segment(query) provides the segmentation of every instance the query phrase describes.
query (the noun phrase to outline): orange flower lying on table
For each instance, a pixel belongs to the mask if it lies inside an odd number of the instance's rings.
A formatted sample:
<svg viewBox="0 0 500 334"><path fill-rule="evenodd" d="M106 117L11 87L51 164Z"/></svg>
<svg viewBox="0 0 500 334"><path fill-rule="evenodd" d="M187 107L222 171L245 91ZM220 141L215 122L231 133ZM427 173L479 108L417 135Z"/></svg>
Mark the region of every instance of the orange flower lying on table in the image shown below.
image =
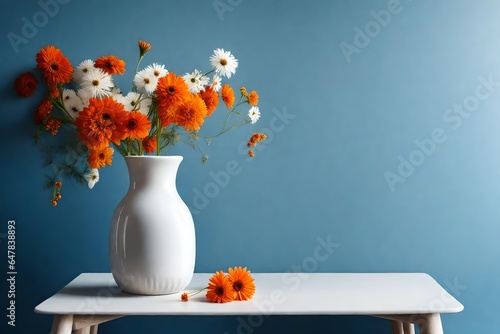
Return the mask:
<svg viewBox="0 0 500 334"><path fill-rule="evenodd" d="M209 280L208 287L206 288L188 293L186 292L182 293L181 298L182 301L187 302L191 296L201 293L202 291L207 290L206 297L210 302L217 303L225 303L237 300L243 301L244 300L248 300L252 298L256 290L253 278L247 268L240 267L228 268L228 275L221 271L216 272Z"/></svg>
<svg viewBox="0 0 500 334"><path fill-rule="evenodd" d="M228 270L229 272L228 277L232 287L234 291L234 300L247 300L252 298L255 292L254 280L249 271L245 268L239 267L235 267L234 269L230 268Z"/></svg>
<svg viewBox="0 0 500 334"><path fill-rule="evenodd" d="M210 278L209 283L207 290L206 296L209 301L216 303L225 303L234 300L234 295L235 291L233 290L232 285L227 276L221 271L219 271L214 275Z"/></svg>
<svg viewBox="0 0 500 334"><path fill-rule="evenodd" d="M42 138L46 139L49 147L44 153L52 151L45 164L52 167L55 175L50 178L49 185L56 194L55 183L65 177L72 177L92 188L99 179L99 169L111 165L115 150L124 156L151 154L161 155L181 140L200 150L197 140L204 139L208 142L231 129L255 122L261 117L258 105L259 97L256 91L247 92L244 87L240 87L240 97L236 100L233 89L228 83L222 84L222 77L230 78L236 71L238 60L228 51L216 48L209 60L211 67L205 74L196 69L182 76L167 70L164 65L154 63L139 71L139 66L146 53L151 50L151 44L139 40L139 55L131 91L126 94L116 87L113 75L123 75L127 66L123 60L113 55L107 55L93 60L87 59L75 67L59 49L53 46L42 48L36 56L37 68L47 86L47 93L34 115L36 130L35 138L37 142ZM198 133L207 118L215 112L219 105L220 98L228 109L223 126L214 136L203 136ZM16 79L13 87L20 97L33 96L39 82L33 73L25 72ZM53 195L51 201L54 207L62 196ZM237 110L246 104L251 107L244 113ZM254 147L258 141L265 139L265 135L260 135L257 141L250 139ZM202 160L205 164L209 158L202 153ZM61 137L58 141L50 138L54 136ZM254 155L251 149L248 154Z"/></svg>

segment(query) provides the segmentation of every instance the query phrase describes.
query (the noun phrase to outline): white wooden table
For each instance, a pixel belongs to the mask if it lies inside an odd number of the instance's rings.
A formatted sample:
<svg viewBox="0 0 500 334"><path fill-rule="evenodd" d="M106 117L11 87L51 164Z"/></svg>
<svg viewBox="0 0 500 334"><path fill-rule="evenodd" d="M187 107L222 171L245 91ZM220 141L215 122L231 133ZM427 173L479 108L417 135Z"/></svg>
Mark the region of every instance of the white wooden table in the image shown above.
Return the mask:
<svg viewBox="0 0 500 334"><path fill-rule="evenodd" d="M207 301L204 292L190 298L189 302L182 302L179 294L156 296L143 296L124 293L117 287L110 273L85 273L80 275L60 291L34 308L37 313L54 315L51 334L96 333L98 324L124 316L133 315L233 315L248 316L246 325L255 328L262 325L268 315L369 315L391 320L392 334L415 334L414 324L418 327L421 334L443 334L440 313L453 313L463 311L463 306L447 292L429 275L421 273L277 273L254 273L256 293L251 301L239 301L223 304L214 304ZM207 285L211 274L195 274L191 283L186 291L200 290Z"/></svg>

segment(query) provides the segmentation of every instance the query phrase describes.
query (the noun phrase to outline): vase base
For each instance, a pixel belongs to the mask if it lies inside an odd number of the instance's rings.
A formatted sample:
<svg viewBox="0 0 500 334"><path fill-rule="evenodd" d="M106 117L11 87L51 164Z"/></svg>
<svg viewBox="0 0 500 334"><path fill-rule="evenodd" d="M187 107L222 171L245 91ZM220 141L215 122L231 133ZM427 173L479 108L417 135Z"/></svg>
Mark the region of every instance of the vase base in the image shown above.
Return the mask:
<svg viewBox="0 0 500 334"><path fill-rule="evenodd" d="M192 274L188 277L150 277L142 275L129 275L125 276L113 274L113 276L117 284L123 292L136 295L165 295L179 293L188 286L192 278Z"/></svg>

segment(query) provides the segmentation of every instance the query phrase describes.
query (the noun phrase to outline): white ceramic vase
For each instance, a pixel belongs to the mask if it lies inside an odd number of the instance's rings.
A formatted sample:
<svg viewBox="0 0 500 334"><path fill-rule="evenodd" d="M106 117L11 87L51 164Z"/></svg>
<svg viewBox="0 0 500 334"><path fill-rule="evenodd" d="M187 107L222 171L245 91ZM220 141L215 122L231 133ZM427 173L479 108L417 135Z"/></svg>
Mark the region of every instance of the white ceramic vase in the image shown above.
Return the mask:
<svg viewBox="0 0 500 334"><path fill-rule="evenodd" d="M126 292L147 295L169 294L181 291L189 284L193 276L195 261L195 231L192 216L188 208L179 195L176 188L176 177L178 168L183 158L179 156L125 156L130 178L130 185L127 193L115 210L112 220L109 243L109 255L112 274L119 287Z"/></svg>

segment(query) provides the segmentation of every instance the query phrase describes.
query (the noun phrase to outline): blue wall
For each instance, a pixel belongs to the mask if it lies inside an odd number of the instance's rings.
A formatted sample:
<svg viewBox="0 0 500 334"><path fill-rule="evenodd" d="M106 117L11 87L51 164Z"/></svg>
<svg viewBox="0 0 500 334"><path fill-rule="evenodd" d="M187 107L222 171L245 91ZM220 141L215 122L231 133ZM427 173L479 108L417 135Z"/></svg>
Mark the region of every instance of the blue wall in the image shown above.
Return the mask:
<svg viewBox="0 0 500 334"><path fill-rule="evenodd" d="M222 137L206 148L211 163L201 166L198 153L180 146L173 153L185 155L177 181L180 194L192 209L197 231L197 272L210 272L236 265L246 266L254 272L286 272L303 265L321 239L339 244L332 255L309 270L320 272L428 272L466 306L462 313L442 316L447 333L498 333L497 314L499 307L500 209L500 4L495 1L378 1L270 1L220 0L226 10L217 12L213 1L63 1L43 22L42 7L37 1L2 0L0 5L1 49L1 109L0 207L2 268L6 268L7 220L15 220L17 244L16 327L7 333L50 332L51 317L33 314L33 308L82 272L108 272L107 241L111 212L128 188L125 162L117 155L113 167L102 170L101 180L93 190L65 181L61 203L56 209L48 202L49 194L42 187L47 170L41 168L43 157L32 142L32 113L41 97L23 100L15 96L11 84L18 74L33 67L37 50L49 44L57 45L73 63L111 53L125 60L129 69L118 83L125 90L130 89L138 39L148 40L153 46L144 63L161 62L178 74L209 67L208 58L218 46L233 51L241 64L231 84L259 90L262 119L250 128ZM315 332L328 329L333 333L388 333L388 322L368 317L276 317L267 319L254 333ZM121 319L101 326L100 333L159 333L169 328L180 332L237 333L237 318L145 318ZM209 174L224 171L229 161L236 161L242 170L206 204L194 196L213 180ZM253 130L265 130L270 137L251 161L237 148ZM8 38L10 32L25 37L24 43L13 45ZM6 286L2 278L1 309L6 312ZM27 31L24 24L38 20L38 31ZM208 131L216 129L216 118L206 126Z"/></svg>

